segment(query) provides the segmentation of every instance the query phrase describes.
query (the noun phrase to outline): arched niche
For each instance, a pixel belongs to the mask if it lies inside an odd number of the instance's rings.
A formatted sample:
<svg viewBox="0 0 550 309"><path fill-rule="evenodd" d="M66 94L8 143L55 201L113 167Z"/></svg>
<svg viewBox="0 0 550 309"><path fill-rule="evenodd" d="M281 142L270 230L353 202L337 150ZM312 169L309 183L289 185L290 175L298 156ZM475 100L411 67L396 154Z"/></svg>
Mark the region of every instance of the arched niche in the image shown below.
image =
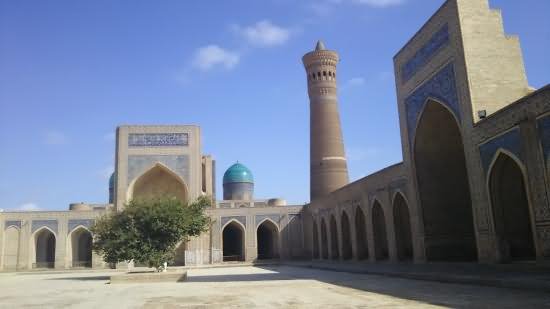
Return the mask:
<svg viewBox="0 0 550 309"><path fill-rule="evenodd" d="M257 248L257 259L274 259L279 258L279 233L277 225L272 221L266 218L262 223L258 225L256 232Z"/></svg>
<svg viewBox="0 0 550 309"><path fill-rule="evenodd" d="M379 202L375 200L372 210L372 215L374 246L375 252L374 252L376 260L385 260L389 258L389 254L387 236L385 218L383 209Z"/></svg>
<svg viewBox="0 0 550 309"><path fill-rule="evenodd" d="M327 229L325 221L322 217L321 222L321 255L323 260L329 260L328 241Z"/></svg>
<svg viewBox="0 0 550 309"><path fill-rule="evenodd" d="M363 211L360 206L357 206L355 213L355 221L354 219L355 225L356 242L357 252L357 257L359 260L368 259L368 249L367 232L365 215Z"/></svg>
<svg viewBox="0 0 550 309"><path fill-rule="evenodd" d="M16 270L18 266L19 257L20 235L20 231L18 227L14 226L9 226L5 231L4 236L3 268L5 270Z"/></svg>
<svg viewBox="0 0 550 309"><path fill-rule="evenodd" d="M338 234L337 223L334 215L331 215L330 220L330 227L331 247L331 259L335 260L339 260L340 256L339 249Z"/></svg>
<svg viewBox="0 0 550 309"><path fill-rule="evenodd" d="M410 220L410 215L407 203L404 197L401 193L396 193L396 194L393 200L393 206L394 226L396 242L397 256L399 260L412 260L413 256L413 251L412 236Z"/></svg>
<svg viewBox="0 0 550 309"><path fill-rule="evenodd" d="M55 268L56 239L56 235L49 229L44 227L38 230L34 234L34 255L33 268Z"/></svg>
<svg viewBox="0 0 550 309"><path fill-rule="evenodd" d="M235 220L231 220L223 227L222 234L222 241L223 261L244 261L245 257L245 228L239 223Z"/></svg>
<svg viewBox="0 0 550 309"><path fill-rule="evenodd" d="M176 198L185 203L188 201L188 190L187 186L182 178L167 167L162 164L158 163L134 180L131 184L128 191L128 200L135 199L166 198Z"/></svg>
<svg viewBox="0 0 550 309"><path fill-rule="evenodd" d="M489 172L488 185L491 198L491 202L493 219L498 242L499 253L501 262L505 262L527 260L535 260L536 254L530 212L530 205L527 194L525 174L520 161L513 155L505 151L499 150L495 156Z"/></svg>
<svg viewBox="0 0 550 309"><path fill-rule="evenodd" d="M472 207L463 141L458 121L447 107L433 100L429 100L426 104L419 119L414 140L413 156L424 229L426 257L431 261L469 261L477 259L477 252L473 221Z"/></svg>
<svg viewBox="0 0 550 309"><path fill-rule="evenodd" d="M353 258L352 247L351 235L349 218L346 212L344 210L342 213L341 219L342 241L342 258L345 260L349 260Z"/></svg>
<svg viewBox="0 0 550 309"><path fill-rule="evenodd" d="M316 221L314 218L313 225L312 237L313 241L312 248L313 259L320 259L319 240L318 230L318 226Z"/></svg>
<svg viewBox="0 0 550 309"><path fill-rule="evenodd" d="M71 263L72 267L79 268L84 267L88 268L92 267L92 245L93 241L91 232L86 228L82 226L79 226L72 231L69 236L70 249L69 251L71 255Z"/></svg>

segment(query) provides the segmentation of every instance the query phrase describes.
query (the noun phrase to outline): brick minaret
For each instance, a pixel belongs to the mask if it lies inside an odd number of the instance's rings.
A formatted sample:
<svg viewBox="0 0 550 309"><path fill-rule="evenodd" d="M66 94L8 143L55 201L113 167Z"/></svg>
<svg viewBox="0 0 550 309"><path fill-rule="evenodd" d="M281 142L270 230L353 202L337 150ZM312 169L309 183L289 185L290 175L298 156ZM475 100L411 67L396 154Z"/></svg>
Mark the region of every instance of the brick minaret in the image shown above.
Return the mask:
<svg viewBox="0 0 550 309"><path fill-rule="evenodd" d="M348 173L338 109L336 74L336 68L339 58L337 52L326 50L323 43L318 41L315 50L304 55L302 59L307 73L308 91L310 102L310 199L313 200L326 195L348 183Z"/></svg>

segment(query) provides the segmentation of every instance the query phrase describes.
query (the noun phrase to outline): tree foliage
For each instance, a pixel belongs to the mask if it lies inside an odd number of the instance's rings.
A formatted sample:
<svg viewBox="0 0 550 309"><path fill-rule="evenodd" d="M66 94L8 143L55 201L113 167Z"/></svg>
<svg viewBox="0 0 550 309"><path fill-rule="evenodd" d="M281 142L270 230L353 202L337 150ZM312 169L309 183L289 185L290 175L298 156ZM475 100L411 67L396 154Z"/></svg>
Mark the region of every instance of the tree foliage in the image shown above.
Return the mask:
<svg viewBox="0 0 550 309"><path fill-rule="evenodd" d="M137 263L146 264L150 267L160 268L164 262L169 262L173 260L176 245L181 241L186 241L191 236L197 236L208 229L210 225L210 219L203 210L210 206L211 200L206 197L202 197L191 203L185 204L174 198L158 198L133 200L128 203L122 211L110 213L98 219L92 228L94 235L93 250L103 257L107 263L115 263L132 260Z"/></svg>

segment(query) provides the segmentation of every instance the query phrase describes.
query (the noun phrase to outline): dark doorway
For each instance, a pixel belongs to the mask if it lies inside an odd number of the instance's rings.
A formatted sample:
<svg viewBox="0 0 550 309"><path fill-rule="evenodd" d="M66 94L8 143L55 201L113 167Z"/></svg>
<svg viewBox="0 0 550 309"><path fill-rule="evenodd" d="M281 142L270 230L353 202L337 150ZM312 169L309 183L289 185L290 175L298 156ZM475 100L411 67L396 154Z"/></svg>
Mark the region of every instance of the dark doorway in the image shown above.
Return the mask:
<svg viewBox="0 0 550 309"><path fill-rule="evenodd" d="M368 259L368 245L366 231L366 224L365 217L364 213L360 207L358 206L355 213L355 229L356 235L357 251L357 255L359 260Z"/></svg>
<svg viewBox="0 0 550 309"><path fill-rule="evenodd" d="M394 212L394 222L396 238L397 255L399 260L412 260L413 256L413 252L412 237L409 212L407 204L403 196L399 192L395 197L393 206Z"/></svg>
<svg viewBox="0 0 550 309"><path fill-rule="evenodd" d="M347 260L352 259L353 255L352 250L351 238L350 233L351 235L350 228L349 219L345 211L344 213L343 211L341 219L342 239L342 245L343 253L342 251L343 256L342 256L344 260Z"/></svg>
<svg viewBox="0 0 550 309"><path fill-rule="evenodd" d="M501 262L507 262L516 260L532 260L536 258L535 248L533 238L529 208L529 204L525 187L525 180L521 169L515 161L508 155L501 153L493 165L489 179L489 184L492 201L492 206L496 232L499 242L499 248L501 255Z"/></svg>
<svg viewBox="0 0 550 309"><path fill-rule="evenodd" d="M385 260L389 257L387 237L386 231L385 218L383 210L381 206L377 200L373 206L372 214L374 239L375 255L376 260Z"/></svg>
<svg viewBox="0 0 550 309"><path fill-rule="evenodd" d="M222 236L223 240L223 261L244 261L244 231L240 224L233 221L227 224L223 230Z"/></svg>
<svg viewBox="0 0 550 309"><path fill-rule="evenodd" d="M319 253L320 255L319 246L318 227L316 221L314 221L313 224L313 242L312 246L313 250L313 259L320 259Z"/></svg>
<svg viewBox="0 0 550 309"><path fill-rule="evenodd" d="M257 233L257 259L272 259L279 258L278 247L278 230L276 225L272 221L266 220L258 226Z"/></svg>
<svg viewBox="0 0 550 309"><path fill-rule="evenodd" d="M322 254L322 259L327 260L328 260L329 256L328 249L328 241L326 224L324 219L321 219L321 242L322 248L321 246Z"/></svg>
<svg viewBox="0 0 550 309"><path fill-rule="evenodd" d="M334 216L331 216L330 223L331 244L331 258L334 260L338 260L340 255L339 254L338 233L336 220Z"/></svg>
<svg viewBox="0 0 550 309"><path fill-rule="evenodd" d="M55 235L48 229L45 228L36 234L36 262L34 266L36 268L55 268L55 258L56 242Z"/></svg>
<svg viewBox="0 0 550 309"><path fill-rule="evenodd" d="M72 267L92 267L92 236L90 232L84 228L80 228L72 232L71 238L72 252Z"/></svg>
<svg viewBox="0 0 550 309"><path fill-rule="evenodd" d="M418 124L414 146L414 158L424 226L426 256L429 261L472 261L477 259L476 241L474 231L472 209L463 143L459 127L457 122L449 110L437 102L429 101L426 105Z"/></svg>

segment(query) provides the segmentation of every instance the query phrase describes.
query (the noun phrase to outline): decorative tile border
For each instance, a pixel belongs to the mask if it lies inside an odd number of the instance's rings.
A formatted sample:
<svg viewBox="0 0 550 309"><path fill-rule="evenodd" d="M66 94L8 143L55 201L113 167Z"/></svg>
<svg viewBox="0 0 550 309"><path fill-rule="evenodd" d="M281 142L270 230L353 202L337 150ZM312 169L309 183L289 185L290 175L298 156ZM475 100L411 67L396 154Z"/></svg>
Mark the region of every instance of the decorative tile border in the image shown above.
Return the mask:
<svg viewBox="0 0 550 309"><path fill-rule="evenodd" d="M68 223L68 229L67 233L69 233L74 230L77 226L83 226L87 228L89 230L94 223L96 221L93 219L70 219Z"/></svg>
<svg viewBox="0 0 550 309"><path fill-rule="evenodd" d="M188 146L189 140L189 135L186 133L150 133L140 134L132 133L128 135L128 147L155 147Z"/></svg>
<svg viewBox="0 0 550 309"><path fill-rule="evenodd" d="M539 132L539 136L543 152L544 157L547 164L549 164L550 163L549 158L550 160L550 115L538 119L537 124Z"/></svg>
<svg viewBox="0 0 550 309"><path fill-rule="evenodd" d="M479 146L480 155L485 173L487 173L490 165L496 152L501 148L506 150L514 154L518 159L522 160L521 149L521 140L520 131L517 127L502 135L498 136L483 144Z"/></svg>
<svg viewBox="0 0 550 309"><path fill-rule="evenodd" d="M261 222L266 218L272 220L275 224L279 225L280 224L281 216L278 214L258 214L260 215L256 215L255 218L256 227L258 227Z"/></svg>
<svg viewBox="0 0 550 309"><path fill-rule="evenodd" d="M421 86L405 99L407 123L411 151L414 148L412 144L414 139L417 121L428 99L432 98L449 107L460 122L461 116L459 105L459 101L456 88L455 75L453 63L449 63L430 79Z"/></svg>
<svg viewBox="0 0 550 309"><path fill-rule="evenodd" d="M141 176L152 168L158 163L160 163L183 179L188 186L190 183L190 160L189 155L128 155L127 187L135 179Z"/></svg>
<svg viewBox="0 0 550 309"><path fill-rule="evenodd" d="M300 220L301 216L300 214L290 214L286 215L288 216L288 221L289 223L292 222L293 218L294 219Z"/></svg>
<svg viewBox="0 0 550 309"><path fill-rule="evenodd" d="M33 220L31 226L31 233L33 233L37 230L43 227L47 227L57 234L58 232L58 221L55 219L51 220Z"/></svg>
<svg viewBox="0 0 550 309"><path fill-rule="evenodd" d="M20 229L21 229L21 220L8 220L10 221L5 221L5 225L4 228L6 229L10 227L10 226L14 226Z"/></svg>
<svg viewBox="0 0 550 309"><path fill-rule="evenodd" d="M246 227L246 216L228 216L226 217L221 217L221 227L225 226L226 223L232 220L235 220L239 222L244 226Z"/></svg>
<svg viewBox="0 0 550 309"><path fill-rule="evenodd" d="M401 66L401 82L404 83L408 81L411 78L434 57L442 48L448 44L449 40L449 33L448 24L445 24L442 28L435 33L425 45L424 45L416 52L414 56Z"/></svg>

